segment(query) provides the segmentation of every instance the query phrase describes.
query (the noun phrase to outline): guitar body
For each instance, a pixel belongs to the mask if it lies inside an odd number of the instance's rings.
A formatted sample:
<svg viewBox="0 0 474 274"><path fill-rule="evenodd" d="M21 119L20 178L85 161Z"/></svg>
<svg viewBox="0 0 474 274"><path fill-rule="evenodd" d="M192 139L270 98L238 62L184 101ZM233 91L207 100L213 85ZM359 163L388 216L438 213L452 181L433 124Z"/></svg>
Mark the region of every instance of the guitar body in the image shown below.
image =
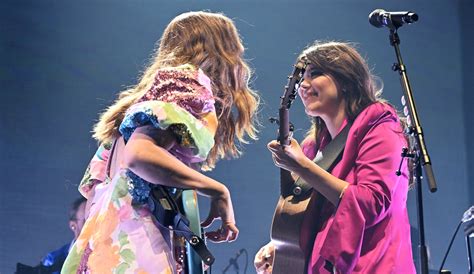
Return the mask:
<svg viewBox="0 0 474 274"><path fill-rule="evenodd" d="M300 235L305 213L305 210L309 202L309 199L296 204L292 202L290 197L280 197L278 204L275 210L271 234L271 239L275 247L275 251L273 267L273 274L294 273L302 274L306 272L307 259L307 253L304 249L300 240Z"/></svg>
<svg viewBox="0 0 474 274"><path fill-rule="evenodd" d="M287 171L282 170L281 194L274 214L271 232L271 240L275 247L273 267L272 274L279 274L288 273L301 274L306 273L307 259L309 257L313 244L314 238L314 234L317 228L317 213L311 211L309 207L312 197L312 191L301 197L294 195L291 191L293 188L293 181L289 175L283 174Z"/></svg>

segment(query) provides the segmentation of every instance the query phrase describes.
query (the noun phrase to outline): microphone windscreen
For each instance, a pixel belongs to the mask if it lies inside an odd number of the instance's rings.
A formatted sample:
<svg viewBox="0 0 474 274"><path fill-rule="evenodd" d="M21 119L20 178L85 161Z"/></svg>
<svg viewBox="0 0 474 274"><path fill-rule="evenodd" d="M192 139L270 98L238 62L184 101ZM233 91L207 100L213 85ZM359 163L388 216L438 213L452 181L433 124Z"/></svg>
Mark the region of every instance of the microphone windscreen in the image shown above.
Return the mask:
<svg viewBox="0 0 474 274"><path fill-rule="evenodd" d="M370 24L378 28L384 27L383 26L383 24L380 19L379 20L381 14L385 13L385 10L381 9L377 9L373 11L369 14L369 20Z"/></svg>

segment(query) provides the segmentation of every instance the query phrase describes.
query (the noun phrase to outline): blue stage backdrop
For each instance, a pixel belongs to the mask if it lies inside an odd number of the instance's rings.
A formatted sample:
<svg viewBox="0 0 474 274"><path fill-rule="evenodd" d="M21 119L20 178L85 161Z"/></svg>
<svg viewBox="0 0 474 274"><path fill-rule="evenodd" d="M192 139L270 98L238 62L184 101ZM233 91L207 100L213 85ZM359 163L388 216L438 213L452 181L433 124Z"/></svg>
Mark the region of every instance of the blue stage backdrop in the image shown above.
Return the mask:
<svg viewBox="0 0 474 274"><path fill-rule="evenodd" d="M400 109L401 90L398 75L390 70L395 58L394 50L389 44L387 29L377 29L368 24L367 15L375 9L416 11L421 16L418 23L400 28L401 50L408 70L439 188L437 193L431 195L423 185L427 242L430 255L430 268L437 269L453 232L463 213L473 202L472 171L474 167L474 131L472 127L473 83L473 45L472 1L436 0L374 2L368 0L252 1L15 1L6 0L0 3L0 110L0 167L2 180L0 187L0 274L14 273L15 263L37 264L43 255L69 241L72 236L67 225L67 213L70 202L79 195L77 186L85 168L96 147L90 132L99 112L112 102L117 92L135 83L167 23L178 14L192 10L221 11L235 20L247 49L246 56L255 71L252 84L262 96L260 139L245 147L245 153L241 159L221 162L210 175L227 184L232 192L241 237L232 244L210 244L217 259L214 271L220 273L237 251L244 248L249 252L248 273L253 273L253 254L268 241L271 221L279 189L279 170L273 166L266 144L276 136L276 127L268 123L268 117L277 115L279 99L297 53L315 39L331 39L356 42L373 70L385 83L384 96ZM460 234L445 265L456 274L467 270L466 249ZM309 125L301 103L297 101L290 112L297 129L296 136L301 139ZM408 203L412 226L417 229L415 192L411 191ZM207 214L208 204L207 199L201 199L202 218ZM242 274L245 266L245 255L238 259Z"/></svg>

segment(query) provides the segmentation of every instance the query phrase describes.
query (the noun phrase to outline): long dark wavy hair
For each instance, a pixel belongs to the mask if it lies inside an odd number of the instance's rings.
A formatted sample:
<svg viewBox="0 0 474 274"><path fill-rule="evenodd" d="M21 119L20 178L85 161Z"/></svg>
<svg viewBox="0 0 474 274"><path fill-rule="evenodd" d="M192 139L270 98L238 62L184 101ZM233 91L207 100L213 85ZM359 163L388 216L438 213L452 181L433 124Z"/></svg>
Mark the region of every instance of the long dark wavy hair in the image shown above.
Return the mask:
<svg viewBox="0 0 474 274"><path fill-rule="evenodd" d="M345 111L348 119L351 123L357 117L359 113L369 105L375 102L387 102L381 98L382 88L378 87L380 82L377 77L371 73L365 60L350 43L332 41L328 42L316 41L299 55L298 59L306 58L314 69L323 74L330 76L335 82L337 89L341 92L346 104ZM318 142L319 133L327 128L324 122L320 117L314 117L313 125L308 134L311 139L314 135L314 139Z"/></svg>
<svg viewBox="0 0 474 274"><path fill-rule="evenodd" d="M353 122L360 113L369 105L373 103L378 102L389 104L386 100L381 97L383 85L381 80L372 74L364 58L362 57L351 43L330 41L328 42L316 41L299 55L298 59L306 58L314 69L322 74L329 75L335 82L337 89L341 91L342 95L345 100L345 111L349 122ZM315 148L320 146L320 133L327 129L323 120L319 117L313 117L313 124L306 137L312 139L316 142ZM411 141L404 132L407 127L406 119L399 116L402 131L398 133L404 136L408 145ZM413 176L412 161L407 159L409 183L413 188Z"/></svg>

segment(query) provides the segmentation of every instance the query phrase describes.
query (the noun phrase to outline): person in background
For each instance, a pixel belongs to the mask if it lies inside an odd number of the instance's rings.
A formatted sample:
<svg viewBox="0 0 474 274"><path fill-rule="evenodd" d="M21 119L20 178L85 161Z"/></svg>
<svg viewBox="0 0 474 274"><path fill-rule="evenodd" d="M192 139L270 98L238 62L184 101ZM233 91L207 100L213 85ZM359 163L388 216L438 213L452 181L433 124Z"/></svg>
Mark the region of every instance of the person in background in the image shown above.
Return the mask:
<svg viewBox="0 0 474 274"><path fill-rule="evenodd" d="M56 250L50 252L43 258L39 264L35 266L31 266L20 263L17 263L16 270L15 274L50 274L48 273L56 274L60 273L60 271L67 256L72 246L76 240L80 233L84 224L85 220L85 214L86 204L87 200L81 196L75 200L71 205L69 212L69 227L73 233L74 236L71 242L68 243Z"/></svg>
<svg viewBox="0 0 474 274"><path fill-rule="evenodd" d="M86 199L81 196L74 201L71 206L69 213L69 227L73 233L74 237L71 242L66 244L60 248L49 253L41 260L41 265L46 266L62 266L68 254L71 247L74 243L79 235L81 231L85 221L85 215ZM54 273L60 273L59 272L52 272Z"/></svg>

